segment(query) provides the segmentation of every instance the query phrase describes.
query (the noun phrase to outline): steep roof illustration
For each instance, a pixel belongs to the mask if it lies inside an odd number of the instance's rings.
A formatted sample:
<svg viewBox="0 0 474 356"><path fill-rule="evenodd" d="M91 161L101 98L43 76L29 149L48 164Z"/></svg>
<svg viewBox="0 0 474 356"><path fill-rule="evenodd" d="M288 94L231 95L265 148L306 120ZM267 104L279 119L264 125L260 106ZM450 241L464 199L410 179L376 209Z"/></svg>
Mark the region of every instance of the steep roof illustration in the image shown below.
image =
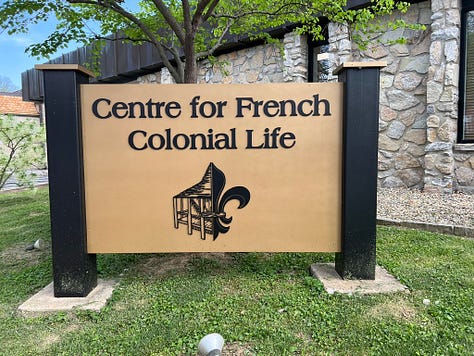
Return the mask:
<svg viewBox="0 0 474 356"><path fill-rule="evenodd" d="M225 206L228 201L233 200L238 200L239 204L238 209L245 207L250 199L250 193L247 188L240 186L233 187L223 193L226 180L224 173L211 162L206 169L201 181L173 197L174 226L177 230L180 224L187 226L188 235L192 234L193 230L200 231L202 241L206 239L206 234L211 234L214 241L220 233L225 233L229 231L229 225L232 221L232 217L228 217L225 211Z"/></svg>
<svg viewBox="0 0 474 356"><path fill-rule="evenodd" d="M183 191L175 196L177 198L211 198L213 205L217 203L217 199L222 190L225 183L225 177L222 171L216 167L214 163L211 162L208 166L200 182Z"/></svg>

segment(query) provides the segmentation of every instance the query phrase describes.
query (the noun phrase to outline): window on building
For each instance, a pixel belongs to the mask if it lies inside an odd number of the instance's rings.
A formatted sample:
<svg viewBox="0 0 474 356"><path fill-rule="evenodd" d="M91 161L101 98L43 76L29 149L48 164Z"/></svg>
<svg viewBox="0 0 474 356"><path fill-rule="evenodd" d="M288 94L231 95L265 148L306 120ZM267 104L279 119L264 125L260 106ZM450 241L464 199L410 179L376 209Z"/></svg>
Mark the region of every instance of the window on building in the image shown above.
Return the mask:
<svg viewBox="0 0 474 356"><path fill-rule="evenodd" d="M328 53L329 47L327 38L328 38L327 26L323 26L323 35L325 39L321 40L315 40L311 39L311 35L307 35L308 41L308 82L327 82L330 75L330 65L328 59Z"/></svg>
<svg viewBox="0 0 474 356"><path fill-rule="evenodd" d="M459 114L460 117L458 130L459 134L459 141L465 143L474 142L474 4L470 1L463 1L462 18L462 33L461 40L462 40L461 59L460 106Z"/></svg>
<svg viewBox="0 0 474 356"><path fill-rule="evenodd" d="M308 67L309 73L309 82L327 82L330 76L330 66L328 53L328 48L329 46L324 43L311 48L312 50L309 54L313 60L312 66Z"/></svg>

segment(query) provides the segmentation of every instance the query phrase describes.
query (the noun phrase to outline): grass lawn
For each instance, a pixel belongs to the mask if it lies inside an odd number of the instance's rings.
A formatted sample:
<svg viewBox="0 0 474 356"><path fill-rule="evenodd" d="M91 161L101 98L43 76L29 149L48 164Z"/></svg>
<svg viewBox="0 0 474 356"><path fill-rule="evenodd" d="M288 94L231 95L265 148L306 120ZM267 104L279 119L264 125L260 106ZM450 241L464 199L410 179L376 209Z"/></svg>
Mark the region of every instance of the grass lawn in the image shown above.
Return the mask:
<svg viewBox="0 0 474 356"><path fill-rule="evenodd" d="M370 296L327 295L319 281L308 276L308 266L315 262L328 262L334 258L331 254L286 253L271 254L265 253L117 255L99 255L98 260L100 278L116 278L121 282L106 308L100 313L79 311L32 318L21 317L15 311L20 304L52 280L50 249L26 252L25 247L39 238L50 240L47 189L41 189L35 192L0 194L0 355L195 355L199 339L207 333L218 332L225 337L228 355L472 355L474 348L474 241L438 234L390 228L378 228L378 262L409 287L410 293Z"/></svg>

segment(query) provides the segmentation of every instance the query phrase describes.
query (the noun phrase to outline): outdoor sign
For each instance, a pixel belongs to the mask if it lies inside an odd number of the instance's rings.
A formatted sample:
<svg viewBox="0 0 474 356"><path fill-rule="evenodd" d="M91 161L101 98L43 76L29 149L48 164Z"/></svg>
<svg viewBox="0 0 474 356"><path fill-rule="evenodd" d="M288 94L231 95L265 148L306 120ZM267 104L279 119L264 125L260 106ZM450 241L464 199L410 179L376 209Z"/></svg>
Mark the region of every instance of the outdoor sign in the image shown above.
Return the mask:
<svg viewBox="0 0 474 356"><path fill-rule="evenodd" d="M87 253L222 251L302 251L337 252L341 249L342 83L219 85L81 85L81 99Z"/></svg>
<svg viewBox="0 0 474 356"><path fill-rule="evenodd" d="M55 297L85 297L97 286L97 253L241 251L302 251L335 252L335 270L342 278L375 280L376 250L377 171L380 70L386 62L345 62L336 69L339 83L217 85L88 85L93 73L76 64L47 64L35 66L43 72L44 99L46 116L52 250Z"/></svg>

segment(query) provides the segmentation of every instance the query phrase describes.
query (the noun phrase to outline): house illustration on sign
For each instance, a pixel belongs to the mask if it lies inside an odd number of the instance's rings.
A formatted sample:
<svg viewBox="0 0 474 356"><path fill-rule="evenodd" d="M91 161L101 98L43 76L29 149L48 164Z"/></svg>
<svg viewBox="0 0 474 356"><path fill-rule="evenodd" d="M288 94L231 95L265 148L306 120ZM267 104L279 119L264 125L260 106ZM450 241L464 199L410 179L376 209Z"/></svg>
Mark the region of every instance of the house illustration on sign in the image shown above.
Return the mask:
<svg viewBox="0 0 474 356"><path fill-rule="evenodd" d="M225 206L229 201L234 199L239 201L238 210L243 208L250 202L250 193L248 189L242 186L235 186L223 193L226 181L224 173L211 162L208 166L201 181L173 197L174 226L177 230L180 224L187 226L187 231L190 236L195 231L200 231L201 240L205 240L207 234L211 235L215 241L219 234L228 232L233 218L226 215Z"/></svg>

